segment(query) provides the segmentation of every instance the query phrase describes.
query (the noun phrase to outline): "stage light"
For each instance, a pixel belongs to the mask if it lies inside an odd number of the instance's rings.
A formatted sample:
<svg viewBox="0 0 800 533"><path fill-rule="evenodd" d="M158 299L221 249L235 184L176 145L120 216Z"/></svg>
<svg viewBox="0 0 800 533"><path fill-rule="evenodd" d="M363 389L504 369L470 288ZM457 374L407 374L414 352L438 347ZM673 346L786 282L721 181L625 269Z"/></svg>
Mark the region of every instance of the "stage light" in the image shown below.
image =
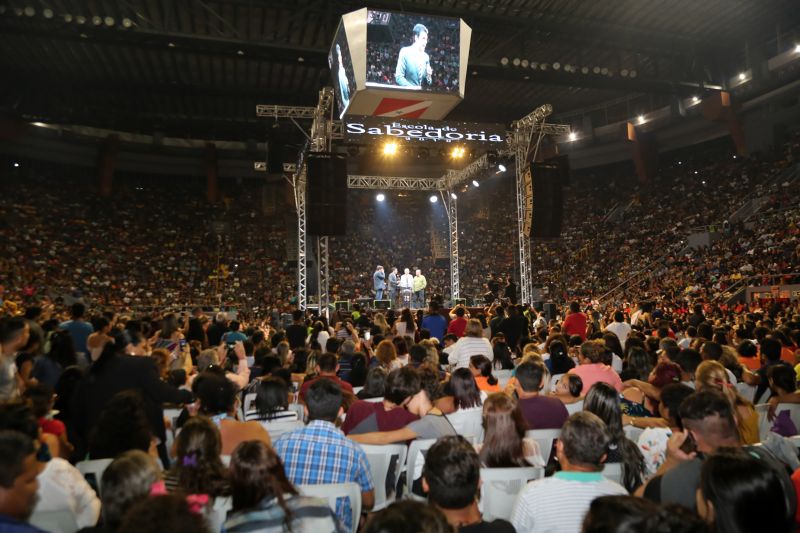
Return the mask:
<svg viewBox="0 0 800 533"><path fill-rule="evenodd" d="M561 64L558 62L554 62L553 65L553 69L555 70L559 70L561 68Z"/></svg>
<svg viewBox="0 0 800 533"><path fill-rule="evenodd" d="M521 62L521 66L524 68L528 68L529 64L529 60L525 59L522 59Z"/></svg>
<svg viewBox="0 0 800 533"><path fill-rule="evenodd" d="M577 134L574 132L570 132L568 137L569 139L569 141L575 141L577 138Z"/></svg>
<svg viewBox="0 0 800 533"><path fill-rule="evenodd" d="M430 196L429 200L431 203L435 203L438 201L438 197L434 194Z"/></svg>
<svg viewBox="0 0 800 533"><path fill-rule="evenodd" d="M530 68L535 70L538 69L539 65L539 63L537 62L531 62L530 64Z"/></svg>
<svg viewBox="0 0 800 533"><path fill-rule="evenodd" d="M92 17L92 23L96 26L98 26L102 24L102 18L99 16L96 15Z"/></svg>
<svg viewBox="0 0 800 533"><path fill-rule="evenodd" d="M640 124L644 124L645 120L645 119L644 115L639 115L638 118L638 123Z"/></svg>
<svg viewBox="0 0 800 533"><path fill-rule="evenodd" d="M524 78L522 79L526 80L530 80L530 76L528 75L526 75L522 77Z"/></svg>
<svg viewBox="0 0 800 533"><path fill-rule="evenodd" d="M16 169L17 168L20 166L18 162L14 162L13 165Z"/></svg>
<svg viewBox="0 0 800 533"><path fill-rule="evenodd" d="M737 159L737 157L734 153L733 158L733 159Z"/></svg>
<svg viewBox="0 0 800 533"><path fill-rule="evenodd" d="M110 27L114 26L115 22L115 20L114 18L110 16L106 16L103 20L106 26Z"/></svg>
<svg viewBox="0 0 800 533"><path fill-rule="evenodd" d="M795 45L794 52L796 53L800 53L800 44L796 44L798 45Z"/></svg>
<svg viewBox="0 0 800 533"><path fill-rule="evenodd" d="M700 99L698 96L693 96L692 98L692 102L696 104L697 103L701 100Z"/></svg>
<svg viewBox="0 0 800 533"><path fill-rule="evenodd" d="M298 62L303 63L305 61L304 57L300 56L297 59Z"/></svg>
<svg viewBox="0 0 800 533"><path fill-rule="evenodd" d="M694 172L695 176L696 175L699 173L696 169Z"/></svg>
<svg viewBox="0 0 800 533"><path fill-rule="evenodd" d="M32 7L32 6L28 6L24 8L24 14L29 17L31 17L35 16L36 12L35 8Z"/></svg>
<svg viewBox="0 0 800 533"><path fill-rule="evenodd" d="M54 14L53 10L49 8L45 8L43 11L43 16L47 19L52 19L54 15Z"/></svg>
<svg viewBox="0 0 800 533"><path fill-rule="evenodd" d="M632 69L629 74L629 77L633 78L637 77L637 71Z"/></svg>
<svg viewBox="0 0 800 533"><path fill-rule="evenodd" d="M476 180L472 180L472 185L476 187L479 187L480 185L478 181Z"/></svg>
<svg viewBox="0 0 800 533"><path fill-rule="evenodd" d="M503 66L507 66L509 62L509 61L508 57L502 57L500 60L501 65Z"/></svg>
<svg viewBox="0 0 800 533"><path fill-rule="evenodd" d="M378 193L376 196L376 200L379 202L383 202L385 199L385 195L382 193Z"/></svg>
<svg viewBox="0 0 800 533"><path fill-rule="evenodd" d="M173 48L176 46L175 43L171 42L168 42L168 47Z"/></svg>
<svg viewBox="0 0 800 533"><path fill-rule="evenodd" d="M629 73L630 72L626 69L622 69L620 72L620 75L623 77L627 77Z"/></svg>
<svg viewBox="0 0 800 533"><path fill-rule="evenodd" d="M521 62L520 58L516 57L512 59L512 62L513 66L517 67L520 66Z"/></svg>
<svg viewBox="0 0 800 533"><path fill-rule="evenodd" d="M456 194L451 192L450 194L451 198L455 200L456 198L457 200L457 196Z"/></svg>
<svg viewBox="0 0 800 533"><path fill-rule="evenodd" d="M498 164L498 169L499 173L507 172L505 171L507 170L506 166L502 164Z"/></svg>
<svg viewBox="0 0 800 533"><path fill-rule="evenodd" d="M602 75L607 75L609 71L610 70L606 67L603 67L600 72L601 72Z"/></svg>
<svg viewBox="0 0 800 533"><path fill-rule="evenodd" d="M38 127L46 127L46 124L42 122L32 122L31 125Z"/></svg>
<svg viewBox="0 0 800 533"><path fill-rule="evenodd" d="M82 25L85 24L86 20L86 18L85 17L81 15L77 15L75 18L75 22Z"/></svg>
<svg viewBox="0 0 800 533"><path fill-rule="evenodd" d="M594 68L593 66L592 72L595 74L599 74L601 72L601 68L599 66L595 66Z"/></svg>
<svg viewBox="0 0 800 533"><path fill-rule="evenodd" d="M547 70L548 66L548 64L546 63L541 63L540 66L540 70Z"/></svg>
<svg viewBox="0 0 800 533"><path fill-rule="evenodd" d="M389 156L393 156L397 154L398 148L397 144L393 142L387 142L383 147L383 154Z"/></svg>
<svg viewBox="0 0 800 533"><path fill-rule="evenodd" d="M746 75L743 71L742 73L739 73L738 78L740 81L744 81L746 79Z"/></svg>
<svg viewBox="0 0 800 533"><path fill-rule="evenodd" d="M125 28L131 28L133 25L133 21L129 18L126 17L122 19L122 26Z"/></svg>
<svg viewBox="0 0 800 533"><path fill-rule="evenodd" d="M68 13L63 15L63 20L67 23L71 23L73 20L73 16L70 14Z"/></svg>
<svg viewBox="0 0 800 533"><path fill-rule="evenodd" d="M581 73L584 74L588 74L589 72L589 68L585 66L581 68Z"/></svg>
<svg viewBox="0 0 800 533"><path fill-rule="evenodd" d="M457 147L453 147L450 153L451 157L455 159L459 159L463 157L466 153L465 148L456 146Z"/></svg>
<svg viewBox="0 0 800 533"><path fill-rule="evenodd" d="M243 50L237 50L237 55L242 56L246 55L245 54Z"/></svg>

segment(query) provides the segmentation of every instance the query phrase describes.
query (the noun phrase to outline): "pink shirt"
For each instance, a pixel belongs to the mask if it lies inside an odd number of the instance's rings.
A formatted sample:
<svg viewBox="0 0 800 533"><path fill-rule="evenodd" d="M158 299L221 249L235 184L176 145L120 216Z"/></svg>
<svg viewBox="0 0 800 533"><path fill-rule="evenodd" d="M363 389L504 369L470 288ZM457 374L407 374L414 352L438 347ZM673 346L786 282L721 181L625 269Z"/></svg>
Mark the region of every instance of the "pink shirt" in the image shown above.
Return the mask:
<svg viewBox="0 0 800 533"><path fill-rule="evenodd" d="M585 395L594 383L601 382L607 383L613 386L618 392L622 392L622 382L620 376L609 366L602 363L596 363L594 364L586 364L580 365L570 370L568 374L573 374L577 375L582 379L583 383L582 395Z"/></svg>

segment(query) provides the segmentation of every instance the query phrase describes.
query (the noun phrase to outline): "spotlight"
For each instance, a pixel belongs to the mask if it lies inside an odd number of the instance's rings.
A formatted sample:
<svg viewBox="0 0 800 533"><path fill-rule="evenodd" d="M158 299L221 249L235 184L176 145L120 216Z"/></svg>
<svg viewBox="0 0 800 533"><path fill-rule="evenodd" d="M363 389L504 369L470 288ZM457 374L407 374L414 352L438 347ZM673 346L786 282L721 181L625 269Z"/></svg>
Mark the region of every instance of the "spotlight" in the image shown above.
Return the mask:
<svg viewBox="0 0 800 533"><path fill-rule="evenodd" d="M800 44L797 44L794 49L795 54L796 53L800 53Z"/></svg>
<svg viewBox="0 0 800 533"><path fill-rule="evenodd" d="M509 61L508 57L502 57L500 60L501 65L504 66L508 66Z"/></svg>
<svg viewBox="0 0 800 533"><path fill-rule="evenodd" d="M512 62L513 66L517 67L520 66L521 62L520 58L516 57L512 59Z"/></svg>
<svg viewBox="0 0 800 533"><path fill-rule="evenodd" d="M67 23L71 23L73 20L73 16L70 14L68 13L63 15L63 20Z"/></svg>
<svg viewBox="0 0 800 533"><path fill-rule="evenodd" d="M581 68L581 73L584 74L584 75L589 73L589 68L585 66Z"/></svg>
<svg viewBox="0 0 800 533"><path fill-rule="evenodd" d="M96 15L91 18L93 25L98 26L102 24L102 18L99 16Z"/></svg>
<svg viewBox="0 0 800 533"><path fill-rule="evenodd" d="M552 64L554 70L559 70L561 68L561 64L558 62L554 62L553 65Z"/></svg>
<svg viewBox="0 0 800 533"><path fill-rule="evenodd" d="M35 8L31 6L28 6L24 8L24 14L29 17L31 17L35 16L36 12Z"/></svg>
<svg viewBox="0 0 800 533"><path fill-rule="evenodd" d="M52 19L54 15L54 14L53 10L49 8L45 8L43 11L43 16L47 19Z"/></svg>
<svg viewBox="0 0 800 533"><path fill-rule="evenodd" d="M303 63L305 61L304 57L300 56L297 59L298 62Z"/></svg>
<svg viewBox="0 0 800 533"><path fill-rule="evenodd" d="M432 194L429 199L429 200L431 203L435 203L438 201L438 197L434 194Z"/></svg>
<svg viewBox="0 0 800 533"><path fill-rule="evenodd" d="M103 20L104 24L109 27L110 27L114 26L115 22L115 20L114 18L110 16L106 16Z"/></svg>
<svg viewBox="0 0 800 533"><path fill-rule="evenodd" d="M635 70L631 70L629 74L629 77L633 78L637 77L637 71Z"/></svg>
<svg viewBox="0 0 800 533"><path fill-rule="evenodd" d="M456 198L457 200L457 196L456 194L451 192L450 194L451 198L455 200Z"/></svg>
<svg viewBox="0 0 800 533"><path fill-rule="evenodd" d="M645 120L645 119L644 115L639 115L638 118L638 123L640 124L644 124Z"/></svg>
<svg viewBox="0 0 800 533"><path fill-rule="evenodd" d="M129 18L126 17L122 19L122 26L127 29L127 28L131 28L133 25L133 21Z"/></svg>
<svg viewBox="0 0 800 533"><path fill-rule="evenodd" d="M744 72L740 72L742 73L739 73L738 78L740 81L744 81L746 78L746 74Z"/></svg>
<svg viewBox="0 0 800 533"><path fill-rule="evenodd" d="M472 185L475 187L479 187L480 185L478 181L476 180L472 180Z"/></svg>
<svg viewBox="0 0 800 533"><path fill-rule="evenodd" d="M376 196L376 200L379 202L383 202L385 199L385 195L382 193L378 193Z"/></svg>
<svg viewBox="0 0 800 533"><path fill-rule="evenodd" d="M456 146L457 147L453 147L450 153L451 157L455 159L459 159L463 157L466 153L464 148Z"/></svg>
<svg viewBox="0 0 800 533"><path fill-rule="evenodd" d="M626 69L622 69L620 72L620 75L623 77L628 77L629 73L630 72Z"/></svg>
<svg viewBox="0 0 800 533"><path fill-rule="evenodd" d="M693 96L692 98L692 102L696 104L697 103L701 100L700 99L698 96Z"/></svg>
<svg viewBox="0 0 800 533"><path fill-rule="evenodd" d="M696 176L698 173L698 171L696 170L693 172Z"/></svg>
<svg viewBox="0 0 800 533"><path fill-rule="evenodd" d="M602 75L607 75L609 71L607 67L603 67L600 72L601 72Z"/></svg>
<svg viewBox="0 0 800 533"><path fill-rule="evenodd" d="M82 15L77 15L75 18L75 22L81 25L86 23L86 18Z"/></svg>
<svg viewBox="0 0 800 533"><path fill-rule="evenodd" d="M522 59L521 62L521 66L524 68L528 68L529 64L529 60L525 59Z"/></svg>
<svg viewBox="0 0 800 533"><path fill-rule="evenodd" d="M601 70L602 69L598 66L594 66L596 67L593 67L592 72L595 74L600 74Z"/></svg>
<svg viewBox="0 0 800 533"><path fill-rule="evenodd" d="M20 166L18 162L14 162L13 165L14 168L18 168Z"/></svg>
<svg viewBox="0 0 800 533"><path fill-rule="evenodd" d="M393 142L387 142L383 147L383 154L389 156L393 156L397 154L398 148L397 144Z"/></svg>
<svg viewBox="0 0 800 533"><path fill-rule="evenodd" d="M501 163L501 164L498 165L498 169L499 173L507 172L506 171L507 169L505 165Z"/></svg>
<svg viewBox="0 0 800 533"><path fill-rule="evenodd" d="M577 134L574 132L570 132L568 136L570 142L571 141L575 141L577 138Z"/></svg>
<svg viewBox="0 0 800 533"><path fill-rule="evenodd" d="M244 51L242 50L237 50L237 55L242 56L244 55Z"/></svg>
<svg viewBox="0 0 800 533"><path fill-rule="evenodd" d="M168 47L173 48L176 46L175 43L171 42L168 42Z"/></svg>

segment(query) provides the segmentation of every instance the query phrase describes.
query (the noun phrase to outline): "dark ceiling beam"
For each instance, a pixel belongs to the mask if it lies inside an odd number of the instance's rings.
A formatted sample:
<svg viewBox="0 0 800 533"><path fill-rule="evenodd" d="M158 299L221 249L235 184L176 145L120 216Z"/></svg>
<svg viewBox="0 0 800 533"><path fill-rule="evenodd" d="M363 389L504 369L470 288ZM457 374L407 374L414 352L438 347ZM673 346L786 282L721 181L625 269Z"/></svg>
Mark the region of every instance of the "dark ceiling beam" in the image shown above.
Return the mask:
<svg viewBox="0 0 800 533"><path fill-rule="evenodd" d="M119 46L142 47L164 51L172 49L168 44L173 43L175 49L187 52L239 58L238 51L244 51L244 59L298 65L298 57L303 57L302 66L320 69L320 77L324 76L327 68L327 51L308 47L271 43L261 43L236 39L152 31L80 28L87 36L86 40L72 27L57 31L44 31L43 29L11 25L11 30L37 37L63 39L83 43L88 42ZM523 81L525 75L540 83L577 87L597 88L606 90L642 92L676 92L677 80L647 80L624 78L610 78L594 75L572 74L550 70L546 71L505 67L487 63L469 63L468 72L477 71L482 78L509 79ZM5 24L0 23L0 29L4 29Z"/></svg>

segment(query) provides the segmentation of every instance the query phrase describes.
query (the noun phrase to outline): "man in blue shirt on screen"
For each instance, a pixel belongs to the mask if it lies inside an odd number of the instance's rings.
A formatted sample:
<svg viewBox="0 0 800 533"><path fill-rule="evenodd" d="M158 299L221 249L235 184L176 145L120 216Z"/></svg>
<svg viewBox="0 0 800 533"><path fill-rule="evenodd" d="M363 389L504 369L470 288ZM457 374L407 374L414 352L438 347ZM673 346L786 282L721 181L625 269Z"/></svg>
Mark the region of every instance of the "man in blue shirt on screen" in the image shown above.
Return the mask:
<svg viewBox="0 0 800 533"><path fill-rule="evenodd" d="M432 82L432 71L429 56L425 51L428 39L428 29L422 24L416 24L413 29L413 44L402 48L399 53L395 76L395 81L397 85L409 87L420 88L424 80L429 86Z"/></svg>

